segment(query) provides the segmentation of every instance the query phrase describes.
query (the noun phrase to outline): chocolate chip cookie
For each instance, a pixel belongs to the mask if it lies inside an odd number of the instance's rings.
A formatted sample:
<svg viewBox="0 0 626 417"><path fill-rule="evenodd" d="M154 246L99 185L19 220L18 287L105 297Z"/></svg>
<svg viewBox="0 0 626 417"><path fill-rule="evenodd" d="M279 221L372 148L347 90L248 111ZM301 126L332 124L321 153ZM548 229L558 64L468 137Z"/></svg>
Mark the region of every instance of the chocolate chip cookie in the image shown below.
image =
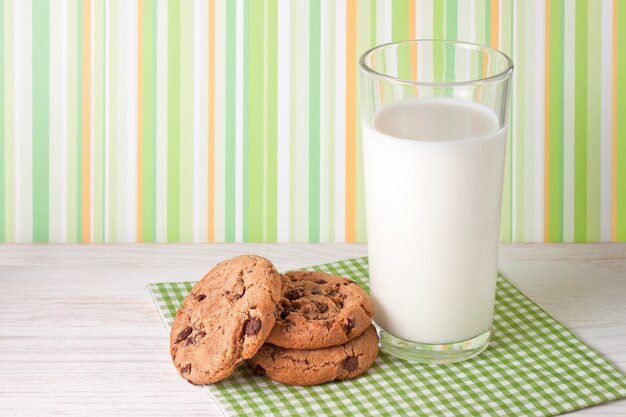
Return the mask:
<svg viewBox="0 0 626 417"><path fill-rule="evenodd" d="M286 384L304 386L315 385L337 380L343 380L355 377L363 373L373 364L378 352L378 337L374 326L370 325L361 335L341 345L312 350L286 349L267 343L259 350L256 355L247 361L250 368L259 375L266 375L272 380Z"/></svg>
<svg viewBox="0 0 626 417"><path fill-rule="evenodd" d="M282 296L277 308L276 323L266 342L288 349L317 349L342 344L358 336L370 325L373 314L373 305L367 293L353 281L344 278L318 271L290 271L282 277Z"/></svg>
<svg viewBox="0 0 626 417"><path fill-rule="evenodd" d="M275 307L280 298L281 277L269 260L258 256L244 255L224 261L213 268L195 285L188 296L184 299L182 307L177 311L171 331L170 344L170 351L173 362L182 377L194 384L210 384L229 376L242 361L251 357L260 349L275 323Z"/></svg>

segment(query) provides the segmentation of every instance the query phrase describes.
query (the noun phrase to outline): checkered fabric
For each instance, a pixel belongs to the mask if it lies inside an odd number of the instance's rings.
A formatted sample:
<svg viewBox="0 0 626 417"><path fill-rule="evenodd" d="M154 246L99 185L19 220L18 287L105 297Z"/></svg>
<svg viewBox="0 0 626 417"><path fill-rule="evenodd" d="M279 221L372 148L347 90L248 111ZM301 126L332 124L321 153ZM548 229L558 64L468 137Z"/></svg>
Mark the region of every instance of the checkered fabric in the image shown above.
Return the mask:
<svg viewBox="0 0 626 417"><path fill-rule="evenodd" d="M226 415L259 416L344 416L367 415L396 416L550 416L625 397L626 393L626 376L536 305L500 275L497 284L497 297L494 322L494 338L489 348L475 359L448 365L421 365L403 361L381 352L370 370L355 379L312 387L295 387L275 383L264 377L256 376L242 365L230 378L204 388ZM193 282L149 284L149 289L165 326L169 330L176 311L185 295L192 289ZM368 289L367 258L357 258L309 268L348 277Z"/></svg>

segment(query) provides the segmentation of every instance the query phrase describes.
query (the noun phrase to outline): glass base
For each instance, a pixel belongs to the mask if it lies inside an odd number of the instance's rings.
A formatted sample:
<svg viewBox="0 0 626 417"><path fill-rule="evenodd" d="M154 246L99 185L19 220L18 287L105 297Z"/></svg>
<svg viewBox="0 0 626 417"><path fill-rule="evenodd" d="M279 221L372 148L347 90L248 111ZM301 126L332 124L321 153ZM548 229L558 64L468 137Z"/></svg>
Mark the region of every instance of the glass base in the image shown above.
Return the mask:
<svg viewBox="0 0 626 417"><path fill-rule="evenodd" d="M427 344L408 341L398 338L385 331L375 323L377 329L380 341L379 343L381 350L401 359L409 361L427 364L445 364L463 361L476 356L487 348L492 338L492 327L475 337L465 341L447 344Z"/></svg>

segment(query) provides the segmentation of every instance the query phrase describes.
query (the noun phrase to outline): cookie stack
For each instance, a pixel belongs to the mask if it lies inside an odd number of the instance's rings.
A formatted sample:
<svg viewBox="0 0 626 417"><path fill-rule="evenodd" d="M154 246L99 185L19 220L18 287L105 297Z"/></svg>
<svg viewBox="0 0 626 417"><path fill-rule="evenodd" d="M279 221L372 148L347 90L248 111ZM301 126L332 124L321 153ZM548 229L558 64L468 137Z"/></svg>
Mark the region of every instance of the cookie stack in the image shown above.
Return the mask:
<svg viewBox="0 0 626 417"><path fill-rule="evenodd" d="M281 275L267 259L251 255L242 255L220 263L195 285L177 313L172 327L170 349L173 362L182 377L195 384L210 384L229 376L244 359L254 372L282 383L294 385L313 385L355 377L368 369L375 360L378 350L378 337L371 321L373 313L372 303L367 293L351 280L317 271L294 271Z"/></svg>

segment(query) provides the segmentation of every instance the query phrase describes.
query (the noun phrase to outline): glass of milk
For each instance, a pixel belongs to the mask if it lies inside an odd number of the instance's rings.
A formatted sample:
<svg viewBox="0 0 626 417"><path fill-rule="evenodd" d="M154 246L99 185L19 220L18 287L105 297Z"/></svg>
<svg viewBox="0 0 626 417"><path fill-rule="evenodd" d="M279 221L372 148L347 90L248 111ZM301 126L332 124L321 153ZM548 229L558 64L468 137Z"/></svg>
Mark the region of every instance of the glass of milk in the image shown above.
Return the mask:
<svg viewBox="0 0 626 417"><path fill-rule="evenodd" d="M366 52L360 57L362 128L370 283L375 310L374 320L379 332L382 350L404 359L425 363L451 363L471 358L486 349L491 339L496 285L503 173L507 132L509 94L513 67L512 60L499 50L464 42L437 40L411 40L381 45Z"/></svg>

